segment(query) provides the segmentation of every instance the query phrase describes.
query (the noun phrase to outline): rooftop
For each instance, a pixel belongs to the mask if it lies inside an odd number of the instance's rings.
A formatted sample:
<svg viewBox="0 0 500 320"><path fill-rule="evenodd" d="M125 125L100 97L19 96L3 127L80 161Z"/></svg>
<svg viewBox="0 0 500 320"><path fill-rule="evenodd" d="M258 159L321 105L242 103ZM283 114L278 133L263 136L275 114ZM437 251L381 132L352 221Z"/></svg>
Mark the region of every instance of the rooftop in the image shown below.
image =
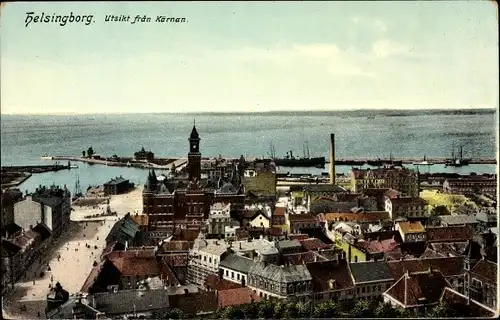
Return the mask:
<svg viewBox="0 0 500 320"><path fill-rule="evenodd" d="M115 185L128 182L129 180L124 178L120 176L120 177L113 178L104 184L105 185Z"/></svg>
<svg viewBox="0 0 500 320"><path fill-rule="evenodd" d="M404 222L400 222L397 224L399 229L403 234L416 233L424 233L425 229L421 222L418 221L414 222L406 221L402 221Z"/></svg>
<svg viewBox="0 0 500 320"><path fill-rule="evenodd" d="M311 276L305 265L295 265L279 266L272 264L266 264L258 262L253 264L249 271L249 275L251 274L283 283L288 283L302 281L312 280Z"/></svg>
<svg viewBox="0 0 500 320"><path fill-rule="evenodd" d="M442 273L436 270L429 270L424 272L406 273L392 286L383 294L386 295L397 301L402 305L406 307L424 305L435 304L439 302L442 293L445 287L451 286L445 278Z"/></svg>
<svg viewBox="0 0 500 320"><path fill-rule="evenodd" d="M372 261L370 262L366 262L352 263L348 265L350 269L355 283L362 283L378 281L390 281L394 278L389 269L387 262L382 261L378 261L374 262Z"/></svg>
<svg viewBox="0 0 500 320"><path fill-rule="evenodd" d="M470 316L475 317L492 317L495 315L495 311L483 305L472 299L469 299L464 295L448 287L446 287L443 292L440 300L446 303L451 306L455 309L461 309L465 308L468 312ZM461 313L465 315L465 311Z"/></svg>
<svg viewBox="0 0 500 320"><path fill-rule="evenodd" d="M353 212L345 213L329 213L321 214L324 219L329 222L336 221L342 221L365 222L377 222L381 220L389 219L389 213L385 211L378 211L376 212L352 213Z"/></svg>
<svg viewBox="0 0 500 320"><path fill-rule="evenodd" d="M399 246L398 242L396 242L396 240L392 239L378 240L369 240L371 241L359 240L355 245L356 247L361 249L367 252L372 254L377 253L387 252L391 251L395 249Z"/></svg>
<svg viewBox="0 0 500 320"><path fill-rule="evenodd" d="M388 261L387 264L390 271L394 279L399 279L406 271L413 272L421 272L429 269L430 268L439 270L446 276L460 275L464 273L463 265L464 257L446 257L444 258L416 259L411 259Z"/></svg>
<svg viewBox="0 0 500 320"><path fill-rule="evenodd" d="M310 214L290 214L288 217L288 218L290 222L307 221L317 221L316 217Z"/></svg>
<svg viewBox="0 0 500 320"><path fill-rule="evenodd" d="M485 260L481 260L470 270L471 274L477 275L486 280L490 283L496 285L497 283L497 277L498 267L496 263Z"/></svg>
<svg viewBox="0 0 500 320"><path fill-rule="evenodd" d="M224 290L218 292L218 307L221 308L238 305L255 303L260 301L260 297L256 294L248 287L239 288Z"/></svg>
<svg viewBox="0 0 500 320"><path fill-rule="evenodd" d="M159 275L160 273L159 263L157 261L155 257L115 257L110 259L116 267L120 272L122 276L150 276Z"/></svg>
<svg viewBox="0 0 500 320"><path fill-rule="evenodd" d="M331 248L331 246L326 244L322 241L320 239L314 238L308 238L310 239L301 240L300 242L302 246L305 250L314 250L327 249Z"/></svg>
<svg viewBox="0 0 500 320"><path fill-rule="evenodd" d="M459 226L437 227L426 227L427 239L428 242L443 242L452 241L456 242L461 241L467 241L473 238L474 234L474 228L469 225L464 226Z"/></svg>
<svg viewBox="0 0 500 320"><path fill-rule="evenodd" d="M208 291L209 290L215 290L220 291L238 288L242 288L242 285L234 282L219 278L220 277L216 274L211 274L206 277L205 282L204 284Z"/></svg>
<svg viewBox="0 0 500 320"><path fill-rule="evenodd" d="M441 224L450 226L453 225L475 224L477 224L478 220L476 219L475 215L442 215L437 217L441 222Z"/></svg>
<svg viewBox="0 0 500 320"><path fill-rule="evenodd" d="M313 279L314 292L323 292L333 290L345 290L354 287L354 285L350 275L348 264L345 260L341 260L337 261L325 261L310 263L306 265Z"/></svg>
<svg viewBox="0 0 500 320"><path fill-rule="evenodd" d="M234 253L227 256L222 260L220 262L219 266L225 268L227 268L232 270L241 272L247 274L250 268L253 263L253 260Z"/></svg>
<svg viewBox="0 0 500 320"><path fill-rule="evenodd" d="M318 253L311 251L306 251L306 252L287 254L283 254L282 256L284 264L285 263L289 263L293 265L300 265L307 264L319 261L327 261L328 259Z"/></svg>

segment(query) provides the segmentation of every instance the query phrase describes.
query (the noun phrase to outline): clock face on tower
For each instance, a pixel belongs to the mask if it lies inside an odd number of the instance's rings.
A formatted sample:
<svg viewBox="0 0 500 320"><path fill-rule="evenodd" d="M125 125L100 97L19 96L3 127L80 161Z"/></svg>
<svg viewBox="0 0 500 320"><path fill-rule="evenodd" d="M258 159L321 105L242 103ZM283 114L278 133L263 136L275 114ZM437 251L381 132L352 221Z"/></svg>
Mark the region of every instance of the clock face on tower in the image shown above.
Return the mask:
<svg viewBox="0 0 500 320"><path fill-rule="evenodd" d="M193 144L193 151L197 151L198 147L198 145L197 144Z"/></svg>

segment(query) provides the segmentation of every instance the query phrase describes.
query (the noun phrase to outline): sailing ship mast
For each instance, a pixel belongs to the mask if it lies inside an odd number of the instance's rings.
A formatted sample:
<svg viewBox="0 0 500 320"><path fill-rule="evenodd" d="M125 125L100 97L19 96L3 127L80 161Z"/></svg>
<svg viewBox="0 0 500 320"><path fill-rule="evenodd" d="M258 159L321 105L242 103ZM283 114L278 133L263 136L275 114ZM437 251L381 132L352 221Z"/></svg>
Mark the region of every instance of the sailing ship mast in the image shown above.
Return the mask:
<svg viewBox="0 0 500 320"><path fill-rule="evenodd" d="M310 154L309 150L308 141L306 141L307 154L307 158L310 159Z"/></svg>

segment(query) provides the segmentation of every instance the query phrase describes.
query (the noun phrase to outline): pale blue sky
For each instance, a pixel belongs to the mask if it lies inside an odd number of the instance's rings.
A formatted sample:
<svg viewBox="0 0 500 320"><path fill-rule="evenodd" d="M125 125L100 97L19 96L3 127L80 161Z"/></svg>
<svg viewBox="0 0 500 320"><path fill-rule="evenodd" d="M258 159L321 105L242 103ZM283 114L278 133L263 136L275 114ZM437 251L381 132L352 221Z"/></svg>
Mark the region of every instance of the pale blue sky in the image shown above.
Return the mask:
<svg viewBox="0 0 500 320"><path fill-rule="evenodd" d="M455 2L388 2L255 2L105 3L9 3L2 9L0 34L1 40L1 114L29 113L162 112L320 110L379 108L439 108L498 107L498 57L497 8L490 1ZM30 10L38 14L93 14L95 22L88 26L81 23L70 23L66 25L33 23L25 28L25 16ZM104 21L106 14L149 15L153 21L147 24L111 23ZM154 23L157 15L188 18L185 24Z"/></svg>

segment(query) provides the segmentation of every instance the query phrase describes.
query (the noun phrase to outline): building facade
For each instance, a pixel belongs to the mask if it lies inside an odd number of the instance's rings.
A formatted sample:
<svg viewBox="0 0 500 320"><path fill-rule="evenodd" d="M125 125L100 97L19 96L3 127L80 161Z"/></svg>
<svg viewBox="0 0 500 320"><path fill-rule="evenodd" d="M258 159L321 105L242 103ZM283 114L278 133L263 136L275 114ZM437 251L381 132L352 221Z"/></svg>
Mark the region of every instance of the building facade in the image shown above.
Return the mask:
<svg viewBox="0 0 500 320"><path fill-rule="evenodd" d="M229 182L216 186L210 185L208 181L201 181L201 166L200 139L196 128L194 125L189 139L189 147L187 171L187 177L176 177L172 179L166 179L160 182L155 175L154 170L150 172L143 193L143 213L148 215L150 234L161 234L160 230L171 230L176 226L184 226L190 228L200 228L209 217L211 205L215 203L230 203L232 211L239 215L243 211L245 198L242 186L235 186Z"/></svg>
<svg viewBox="0 0 500 320"><path fill-rule="evenodd" d="M351 181L351 191L362 193L366 189L377 189L390 188L400 191L402 196L414 197L418 197L419 193L419 181L418 172L407 168L389 167L384 168L373 169L361 169L353 168L350 173Z"/></svg>

